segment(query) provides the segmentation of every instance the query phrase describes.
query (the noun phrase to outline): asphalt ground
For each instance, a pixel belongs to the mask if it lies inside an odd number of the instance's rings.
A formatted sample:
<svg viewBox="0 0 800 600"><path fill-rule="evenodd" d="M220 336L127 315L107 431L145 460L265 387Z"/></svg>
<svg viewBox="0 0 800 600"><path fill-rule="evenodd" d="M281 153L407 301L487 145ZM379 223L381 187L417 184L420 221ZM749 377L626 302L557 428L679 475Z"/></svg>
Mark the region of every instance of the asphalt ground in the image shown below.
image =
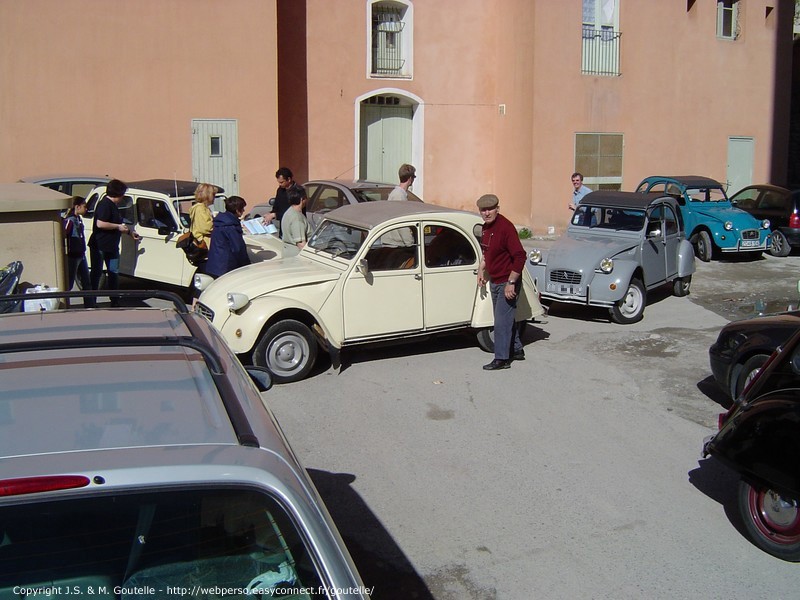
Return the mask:
<svg viewBox="0 0 800 600"><path fill-rule="evenodd" d="M714 431L728 400L711 379L707 350L726 321L752 316L760 299L772 310L796 301L800 256L787 257L699 262L689 297L676 299L666 290L651 291L642 322L626 326L610 323L606 311L556 304L546 319L530 328L525 340L527 359L502 372L484 372L480 366L490 360L469 336L453 336L392 347L347 351L340 371L321 361L310 379L274 388L264 394L303 463L309 468L375 599L393 599L708 598L797 598L797 566L774 558L757 549L744 537L735 499L737 476L711 459L700 459L702 439ZM525 246L543 245L553 240L525 240Z"/></svg>

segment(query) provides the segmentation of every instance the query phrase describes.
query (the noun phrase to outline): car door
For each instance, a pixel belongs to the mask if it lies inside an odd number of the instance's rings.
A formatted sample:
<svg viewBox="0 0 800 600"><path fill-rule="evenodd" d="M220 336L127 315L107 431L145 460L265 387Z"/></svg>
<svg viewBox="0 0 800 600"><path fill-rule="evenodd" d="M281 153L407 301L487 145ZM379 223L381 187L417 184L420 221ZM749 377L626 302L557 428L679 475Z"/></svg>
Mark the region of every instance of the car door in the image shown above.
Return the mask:
<svg viewBox="0 0 800 600"><path fill-rule="evenodd" d="M784 192L777 190L766 189L761 192L757 201L757 206L755 210L749 211L755 217L760 220L769 219L773 229L788 226L789 216L792 211L790 207L790 195Z"/></svg>
<svg viewBox="0 0 800 600"><path fill-rule="evenodd" d="M422 331L423 325L422 271L419 257L418 224L391 227L377 235L362 251L356 261L366 260L366 268L352 269L343 285L344 341Z"/></svg>
<svg viewBox="0 0 800 600"><path fill-rule="evenodd" d="M649 209L645 226L645 237L642 243L641 261L644 274L645 287L650 288L666 281L667 265L667 237L664 230L664 204L659 204Z"/></svg>
<svg viewBox="0 0 800 600"><path fill-rule="evenodd" d="M142 237L137 243L129 236L123 236L123 256L121 262L121 272L124 264L125 274L141 278L177 285L183 285L183 270L187 263L184 252L175 246L179 227L167 200L152 197L138 196L135 200L136 231Z"/></svg>
<svg viewBox="0 0 800 600"><path fill-rule="evenodd" d="M682 237L678 216L671 205L663 204L663 213L662 230L665 236L666 279L671 279L678 274L678 253L680 244Z"/></svg>
<svg viewBox="0 0 800 600"><path fill-rule="evenodd" d="M424 324L426 329L431 329L459 324L470 323L477 292L476 277L479 255L475 245L462 232L450 225L427 221L423 226L423 302Z"/></svg>

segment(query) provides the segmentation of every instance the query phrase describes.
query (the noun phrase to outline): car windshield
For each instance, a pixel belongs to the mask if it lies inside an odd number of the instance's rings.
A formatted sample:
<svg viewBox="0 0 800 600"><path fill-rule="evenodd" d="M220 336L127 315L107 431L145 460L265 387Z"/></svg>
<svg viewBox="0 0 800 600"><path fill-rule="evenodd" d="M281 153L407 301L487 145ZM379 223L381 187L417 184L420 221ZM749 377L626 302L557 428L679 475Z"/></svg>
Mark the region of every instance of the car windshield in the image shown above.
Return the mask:
<svg viewBox="0 0 800 600"><path fill-rule="evenodd" d="M316 251L329 253L336 257L342 257L349 260L353 258L358 252L367 236L367 230L325 219L322 224L315 230L307 246Z"/></svg>
<svg viewBox="0 0 800 600"><path fill-rule="evenodd" d="M693 202L725 202L728 200L723 189L721 188L691 188L686 190L686 194L690 197Z"/></svg>
<svg viewBox="0 0 800 600"><path fill-rule="evenodd" d="M357 198L358 202L367 202L387 200L391 192L395 188L386 186L388 187L351 189L352 194ZM411 192L407 192L407 199L411 201L423 202L421 199Z"/></svg>
<svg viewBox="0 0 800 600"><path fill-rule="evenodd" d="M571 222L572 226L620 231L641 231L644 226L646 212L642 209L629 209L602 207L581 204L575 211Z"/></svg>
<svg viewBox="0 0 800 600"><path fill-rule="evenodd" d="M134 493L93 493L67 498L11 503L0 508L0 597L19 597L20 589L51 596L43 590L66 590L75 595L98 595L103 598L148 599L169 596L221 597L226 589L231 598L271 597L316 598L322 582L300 531L278 501L265 493L230 486L224 489L201 487L177 490L144 489Z"/></svg>

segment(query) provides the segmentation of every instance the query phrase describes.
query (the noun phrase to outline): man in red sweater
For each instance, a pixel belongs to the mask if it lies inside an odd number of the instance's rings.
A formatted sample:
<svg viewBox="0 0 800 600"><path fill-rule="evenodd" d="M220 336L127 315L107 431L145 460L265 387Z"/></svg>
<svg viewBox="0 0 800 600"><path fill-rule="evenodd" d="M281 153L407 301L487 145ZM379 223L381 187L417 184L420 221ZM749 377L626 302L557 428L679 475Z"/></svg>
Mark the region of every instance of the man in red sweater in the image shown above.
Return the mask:
<svg viewBox="0 0 800 600"><path fill-rule="evenodd" d="M499 200L495 194L485 194L478 199L477 204L483 221L481 243L483 254L478 273L478 286L481 287L487 283L487 275L494 309L494 343L495 359L483 366L484 370L509 369L513 360L524 360L525 356L515 318L517 300L522 284L521 275L524 268L526 256L515 227L508 219L499 214Z"/></svg>

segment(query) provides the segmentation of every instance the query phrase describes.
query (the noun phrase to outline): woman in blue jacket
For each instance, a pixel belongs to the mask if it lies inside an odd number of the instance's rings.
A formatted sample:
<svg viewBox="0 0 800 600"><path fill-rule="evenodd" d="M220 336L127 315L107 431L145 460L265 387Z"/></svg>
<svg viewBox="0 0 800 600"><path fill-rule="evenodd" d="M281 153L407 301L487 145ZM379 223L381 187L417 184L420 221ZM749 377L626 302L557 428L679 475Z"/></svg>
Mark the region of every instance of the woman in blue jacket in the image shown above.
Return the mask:
<svg viewBox="0 0 800 600"><path fill-rule="evenodd" d="M225 200L226 210L217 214L214 218L208 259L205 268L206 274L216 278L236 268L250 264L250 262L243 236L241 221L246 204L245 200L238 196L231 196Z"/></svg>

